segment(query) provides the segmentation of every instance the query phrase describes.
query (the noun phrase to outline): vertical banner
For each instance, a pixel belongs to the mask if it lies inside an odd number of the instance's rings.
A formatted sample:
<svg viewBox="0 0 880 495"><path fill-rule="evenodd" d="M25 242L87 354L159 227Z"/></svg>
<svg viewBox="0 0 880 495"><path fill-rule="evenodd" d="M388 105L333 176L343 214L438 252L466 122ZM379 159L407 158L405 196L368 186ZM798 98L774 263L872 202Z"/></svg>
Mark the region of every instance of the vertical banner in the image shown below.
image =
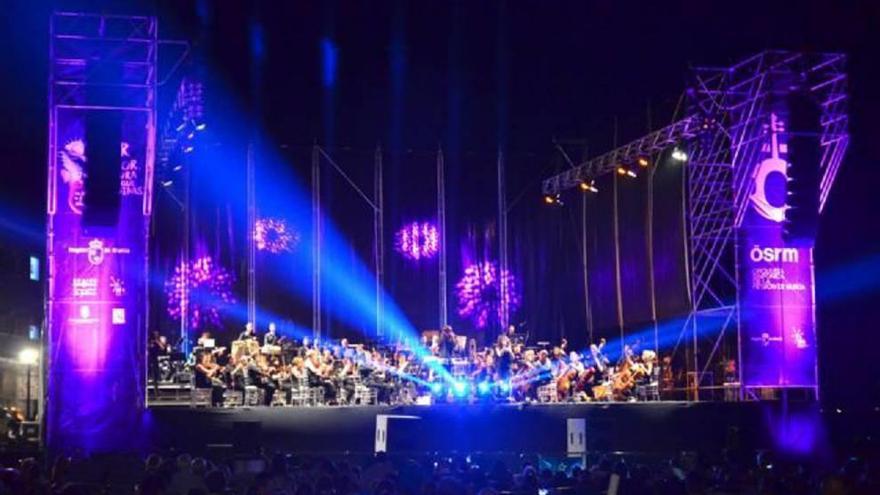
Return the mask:
<svg viewBox="0 0 880 495"><path fill-rule="evenodd" d="M764 127L764 139L754 175L748 208L739 231L739 287L743 385L747 387L817 387L814 294L812 249L788 245L782 237L786 210L787 168L798 164L788 164L789 153L786 136L785 108L775 108Z"/></svg>
<svg viewBox="0 0 880 495"><path fill-rule="evenodd" d="M55 131L52 137L57 156L51 157L48 223L51 278L49 294L48 365L46 436L51 448L60 451L79 449L98 451L130 447L145 399L145 384L146 298L145 261L147 217L144 213L144 193L149 117L148 112L115 110L123 115L118 174L120 201L118 224L107 227L85 227L82 222L88 169L84 126L89 112L106 111L58 106L54 108Z"/></svg>

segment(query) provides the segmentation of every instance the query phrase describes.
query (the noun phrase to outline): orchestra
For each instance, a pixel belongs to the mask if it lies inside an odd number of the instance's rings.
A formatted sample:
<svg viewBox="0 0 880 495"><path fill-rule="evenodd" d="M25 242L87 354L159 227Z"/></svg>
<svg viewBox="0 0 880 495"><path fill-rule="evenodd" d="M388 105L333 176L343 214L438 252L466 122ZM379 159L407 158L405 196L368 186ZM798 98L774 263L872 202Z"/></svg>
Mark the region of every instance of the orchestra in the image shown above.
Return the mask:
<svg viewBox="0 0 880 495"><path fill-rule="evenodd" d="M603 339L589 346L585 352L571 351L565 338L555 347L545 343L533 346L511 326L486 348L478 349L475 340L456 335L451 326L445 326L438 332L426 332L422 339L426 349L416 353L404 346L372 347L349 343L346 339L333 343L315 341L305 338L300 342L280 336L273 322L259 338L252 323L247 323L227 354L225 347L218 347L210 333L204 332L196 342L190 366L195 389L211 389L211 405L222 405L225 391L258 391L260 404L288 403L295 393L312 389L325 405L354 404L365 400L359 390L369 390L375 404L413 404L421 397L433 395L433 401L462 400L442 385L450 380L482 385L482 390L494 390L493 399L510 402L553 402L634 401L651 396L659 399L659 389L671 389L671 362L666 358L660 363L654 350L637 351L639 342L624 346L615 364L607 353L607 342ZM154 331L149 346L151 356L170 351L166 341ZM476 390L470 390L469 399L476 399ZM437 389L449 391L437 398Z"/></svg>

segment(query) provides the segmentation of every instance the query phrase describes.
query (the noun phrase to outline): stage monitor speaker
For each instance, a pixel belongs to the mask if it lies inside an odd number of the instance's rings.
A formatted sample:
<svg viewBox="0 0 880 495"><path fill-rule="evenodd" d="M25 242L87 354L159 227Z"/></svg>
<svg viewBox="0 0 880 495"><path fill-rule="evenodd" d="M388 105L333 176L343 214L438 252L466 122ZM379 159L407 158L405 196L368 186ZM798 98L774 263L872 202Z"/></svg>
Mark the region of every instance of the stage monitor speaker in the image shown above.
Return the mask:
<svg viewBox="0 0 880 495"><path fill-rule="evenodd" d="M111 227L117 225L121 200L120 195L122 127L122 111L109 109L93 109L86 112L84 137L86 162L85 166L83 226ZM87 77L86 100L89 105L104 106L112 106L118 104L118 95L123 76L122 65L111 61L95 60L90 63Z"/></svg>
<svg viewBox="0 0 880 495"><path fill-rule="evenodd" d="M793 91L785 99L789 112L787 127L788 138L787 142L789 167L788 172L786 221L783 232L784 239L791 245L808 247L813 245L818 230L821 149L820 145L821 127L821 108L813 96L806 88Z"/></svg>

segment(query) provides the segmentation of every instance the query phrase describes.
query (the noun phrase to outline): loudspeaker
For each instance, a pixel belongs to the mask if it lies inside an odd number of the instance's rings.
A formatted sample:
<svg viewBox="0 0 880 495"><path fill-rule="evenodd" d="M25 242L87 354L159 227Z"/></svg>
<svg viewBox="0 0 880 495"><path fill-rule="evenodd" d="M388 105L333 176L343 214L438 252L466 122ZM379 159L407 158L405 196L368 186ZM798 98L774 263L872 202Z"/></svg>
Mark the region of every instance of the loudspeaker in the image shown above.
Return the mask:
<svg viewBox="0 0 880 495"><path fill-rule="evenodd" d="M85 130L84 135L86 160L85 165L83 226L114 227L118 222L120 202L122 112L118 110L102 110L88 110L85 119ZM86 99L89 105L113 105L119 92L119 85L122 81L122 66L117 63L97 60L88 65Z"/></svg>
<svg viewBox="0 0 880 495"><path fill-rule="evenodd" d="M90 110L86 118L85 141L86 162L85 167L83 224L87 226L115 226L118 221L120 205L121 145L121 130L122 116L121 112L112 110Z"/></svg>
<svg viewBox="0 0 880 495"><path fill-rule="evenodd" d="M819 192L821 176L820 166L821 150L820 146L821 126L821 109L818 103L805 87L796 89L787 95L786 102L789 113L787 131L788 163L787 205L786 218L782 236L786 242L792 245L808 247L813 245L818 230L819 202Z"/></svg>

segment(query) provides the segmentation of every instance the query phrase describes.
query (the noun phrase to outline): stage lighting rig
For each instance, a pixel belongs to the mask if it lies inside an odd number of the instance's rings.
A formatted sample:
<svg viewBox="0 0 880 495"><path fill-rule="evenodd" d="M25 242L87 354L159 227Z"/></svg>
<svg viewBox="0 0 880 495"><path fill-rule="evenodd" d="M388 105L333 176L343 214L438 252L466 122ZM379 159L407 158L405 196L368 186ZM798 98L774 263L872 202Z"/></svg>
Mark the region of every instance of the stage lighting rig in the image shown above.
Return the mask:
<svg viewBox="0 0 880 495"><path fill-rule="evenodd" d="M492 388L490 382L486 381L482 381L478 383L477 388L478 395L482 396L486 396L491 392Z"/></svg>
<svg viewBox="0 0 880 495"><path fill-rule="evenodd" d="M686 162L688 159L688 155L685 150L677 146L673 150L671 154L671 158L676 161L681 162Z"/></svg>
<svg viewBox="0 0 880 495"><path fill-rule="evenodd" d="M637 177L637 173L631 169L628 168L622 165L617 167L617 171L618 175L625 176L632 178L636 178Z"/></svg>
<svg viewBox="0 0 880 495"><path fill-rule="evenodd" d="M545 195L543 198L544 203L548 205L563 206L564 204L561 198L561 194L555 194L553 195Z"/></svg>
<svg viewBox="0 0 880 495"><path fill-rule="evenodd" d="M595 184L595 180L588 181L583 181L578 185L582 191L587 192L598 193L599 191Z"/></svg>
<svg viewBox="0 0 880 495"><path fill-rule="evenodd" d="M455 381L452 387L454 395L459 398L463 398L467 396L469 391L469 384L464 381Z"/></svg>

